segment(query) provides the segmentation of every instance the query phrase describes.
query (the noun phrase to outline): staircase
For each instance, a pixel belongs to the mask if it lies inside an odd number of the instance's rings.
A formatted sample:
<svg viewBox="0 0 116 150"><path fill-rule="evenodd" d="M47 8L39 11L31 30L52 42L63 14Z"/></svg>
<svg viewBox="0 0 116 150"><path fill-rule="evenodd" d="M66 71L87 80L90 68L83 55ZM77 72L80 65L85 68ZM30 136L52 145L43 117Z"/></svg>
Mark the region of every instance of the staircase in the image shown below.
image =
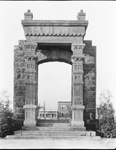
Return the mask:
<svg viewBox="0 0 116 150"><path fill-rule="evenodd" d="M9 139L44 139L48 138L59 139L63 138L64 139L69 138L73 139L71 138L80 138L85 137L83 138L91 137L90 135L91 133L92 137L96 137L95 134L95 132L91 131L93 132L87 132L87 131L80 128L79 129L75 129L71 128L71 127L68 123L66 124L62 124L58 123L58 126L56 123L54 126L50 127L32 127L34 128L28 127L23 127L23 129L18 131L17 132L16 130L14 135L7 135L6 138Z"/></svg>

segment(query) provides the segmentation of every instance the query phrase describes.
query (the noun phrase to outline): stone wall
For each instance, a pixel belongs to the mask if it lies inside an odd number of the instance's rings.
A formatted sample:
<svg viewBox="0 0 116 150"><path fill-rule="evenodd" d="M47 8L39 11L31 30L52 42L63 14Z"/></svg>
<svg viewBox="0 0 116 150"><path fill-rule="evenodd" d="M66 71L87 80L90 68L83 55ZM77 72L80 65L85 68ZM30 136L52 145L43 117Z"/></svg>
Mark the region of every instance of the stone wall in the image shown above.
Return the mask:
<svg viewBox="0 0 116 150"><path fill-rule="evenodd" d="M84 120L91 120L96 118L96 47L94 46L92 46L92 41L84 41L85 45L84 50L85 59L84 68L84 80L83 78L84 83L84 87L83 91L84 89L83 97L84 101L83 102L85 107L84 114Z"/></svg>
<svg viewBox="0 0 116 150"><path fill-rule="evenodd" d="M24 113L23 106L25 103L25 75L26 77L25 70L25 62L24 53L23 46L25 42L26 41L19 41L19 45L14 47L14 116L15 118L24 119Z"/></svg>

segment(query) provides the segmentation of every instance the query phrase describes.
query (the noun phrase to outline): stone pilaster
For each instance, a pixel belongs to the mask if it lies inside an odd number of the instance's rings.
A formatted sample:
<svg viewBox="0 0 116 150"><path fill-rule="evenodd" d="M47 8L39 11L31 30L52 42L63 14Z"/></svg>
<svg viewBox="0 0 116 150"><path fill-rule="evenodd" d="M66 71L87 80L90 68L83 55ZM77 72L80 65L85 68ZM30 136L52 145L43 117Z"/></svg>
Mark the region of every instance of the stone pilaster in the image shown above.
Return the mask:
<svg viewBox="0 0 116 150"><path fill-rule="evenodd" d="M72 44L72 49L73 53L72 58L72 117L71 126L75 128L84 128L83 113L84 108L83 101L83 61L84 57L83 52L84 44Z"/></svg>
<svg viewBox="0 0 116 150"><path fill-rule="evenodd" d="M26 81L25 98L25 105L23 107L25 111L25 115L24 126L36 126L36 117L37 101L37 92L38 80L37 78L38 74L38 70L36 58L35 52L36 54L36 49L37 45L32 43L26 43L24 47L25 49L25 56L26 62L25 60L26 66Z"/></svg>

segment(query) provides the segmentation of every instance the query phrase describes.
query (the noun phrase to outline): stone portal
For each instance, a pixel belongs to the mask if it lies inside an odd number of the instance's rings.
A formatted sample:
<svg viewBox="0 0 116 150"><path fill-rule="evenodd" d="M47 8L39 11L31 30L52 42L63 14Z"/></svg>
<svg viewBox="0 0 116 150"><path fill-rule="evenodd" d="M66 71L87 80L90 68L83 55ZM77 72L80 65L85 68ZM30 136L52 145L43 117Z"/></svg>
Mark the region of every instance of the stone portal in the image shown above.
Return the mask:
<svg viewBox="0 0 116 150"><path fill-rule="evenodd" d="M88 24L88 22L85 18L85 14L82 10L78 13L77 20L33 20L33 14L28 10L24 15L24 20L22 20L22 23L26 39L27 40L20 40L19 45L14 47L14 108L14 116L17 118L24 119L24 126L36 126L36 121L38 113L37 109L38 103L38 66L42 63L52 61L56 61L65 62L72 65L72 80L71 91L72 95L71 100L71 107L72 111L71 126L75 128L79 127L84 128L88 120L91 120L90 113L93 119L95 119L95 112L96 103L95 99L96 93L96 47L92 46L92 41L85 41L84 38Z"/></svg>

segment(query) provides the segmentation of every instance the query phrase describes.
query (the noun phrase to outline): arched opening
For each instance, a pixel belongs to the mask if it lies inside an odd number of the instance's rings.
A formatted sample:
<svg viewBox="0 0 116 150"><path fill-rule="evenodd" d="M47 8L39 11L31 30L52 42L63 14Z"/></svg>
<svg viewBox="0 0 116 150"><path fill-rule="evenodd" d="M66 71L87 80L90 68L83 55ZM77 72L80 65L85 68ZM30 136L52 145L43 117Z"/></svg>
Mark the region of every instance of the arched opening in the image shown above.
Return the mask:
<svg viewBox="0 0 116 150"><path fill-rule="evenodd" d="M46 111L46 114L51 111L52 111L53 115L51 117L55 119L58 118L58 115L55 113L58 112L58 102L71 102L71 65L68 64L63 62L46 62L48 63L43 63L39 65L38 66L38 105L45 108L45 111L43 108L44 114ZM42 109L40 109L41 110L42 112Z"/></svg>

